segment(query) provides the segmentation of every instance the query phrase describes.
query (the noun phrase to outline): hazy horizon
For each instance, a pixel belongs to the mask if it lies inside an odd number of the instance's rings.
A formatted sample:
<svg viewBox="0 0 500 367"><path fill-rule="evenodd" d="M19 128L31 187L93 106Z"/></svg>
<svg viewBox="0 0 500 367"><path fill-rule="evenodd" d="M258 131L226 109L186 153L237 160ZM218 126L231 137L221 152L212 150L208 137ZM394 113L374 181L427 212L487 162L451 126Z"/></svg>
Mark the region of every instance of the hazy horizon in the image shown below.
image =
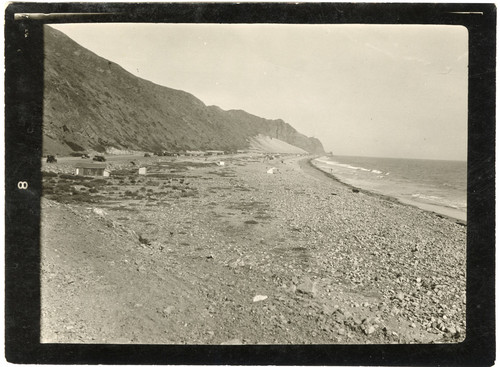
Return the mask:
<svg viewBox="0 0 500 367"><path fill-rule="evenodd" d="M396 157L380 156L372 156L364 155L366 156L355 155L351 155L333 154L332 157L336 157L355 158L370 158L391 159L412 160L430 160L441 161L460 162L467 163L467 160L453 159L442 159L434 158L436 159L420 158Z"/></svg>
<svg viewBox="0 0 500 367"><path fill-rule="evenodd" d="M301 133L318 138L327 152L333 151L333 155L467 161L467 123L468 35L466 28L458 26L414 25L297 25L275 24L93 24L51 25L94 53L118 64L136 76L170 88L179 89L194 95L207 105L215 105L225 110L238 109L269 119L282 119Z"/></svg>

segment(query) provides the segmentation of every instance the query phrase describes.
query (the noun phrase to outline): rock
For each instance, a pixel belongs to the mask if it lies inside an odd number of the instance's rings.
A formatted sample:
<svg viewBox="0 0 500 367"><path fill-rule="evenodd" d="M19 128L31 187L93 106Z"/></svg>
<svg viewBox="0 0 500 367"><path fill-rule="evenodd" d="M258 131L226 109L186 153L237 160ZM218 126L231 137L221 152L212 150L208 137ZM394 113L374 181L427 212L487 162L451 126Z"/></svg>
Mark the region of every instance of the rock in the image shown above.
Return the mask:
<svg viewBox="0 0 500 367"><path fill-rule="evenodd" d="M402 292L398 292L396 296L396 298L402 301L403 299L404 301L404 294Z"/></svg>
<svg viewBox="0 0 500 367"><path fill-rule="evenodd" d="M326 304L325 303L322 307L323 313L328 316L332 315L335 311L335 309L330 306Z"/></svg>
<svg viewBox="0 0 500 367"><path fill-rule="evenodd" d="M345 335L346 333L345 329L343 328L341 328L337 330L337 333L340 335Z"/></svg>
<svg viewBox="0 0 500 367"><path fill-rule="evenodd" d="M316 282L313 282L309 277L305 277L303 282L297 286L297 291L301 293L310 295L314 297L317 293L316 284Z"/></svg>
<svg viewBox="0 0 500 367"><path fill-rule="evenodd" d="M351 318L353 314L349 311L343 311L342 313L346 319L347 319Z"/></svg>
<svg viewBox="0 0 500 367"><path fill-rule="evenodd" d="M167 308L163 309L163 312L164 316L170 315L173 311L174 310L174 306L168 306Z"/></svg>
<svg viewBox="0 0 500 367"><path fill-rule="evenodd" d="M103 209L98 208L94 208L93 211L96 214L102 217L103 217L107 214L106 213Z"/></svg>
<svg viewBox="0 0 500 367"><path fill-rule="evenodd" d="M140 235L139 234L139 238L138 239L141 244L148 245L148 247L151 243L151 241L149 239L145 238Z"/></svg>
<svg viewBox="0 0 500 367"><path fill-rule="evenodd" d="M257 295L253 298L253 302L257 302L265 300L269 297L268 296L262 295Z"/></svg>
<svg viewBox="0 0 500 367"><path fill-rule="evenodd" d="M243 344L242 340L237 338L235 338L221 343L221 345L239 345Z"/></svg>
<svg viewBox="0 0 500 367"><path fill-rule="evenodd" d="M395 316L400 314L401 311L402 310L396 307L393 307L390 312L392 315L396 315Z"/></svg>
<svg viewBox="0 0 500 367"><path fill-rule="evenodd" d="M367 336L368 335L369 335L375 332L375 327L372 325L369 326L364 329L364 330Z"/></svg>

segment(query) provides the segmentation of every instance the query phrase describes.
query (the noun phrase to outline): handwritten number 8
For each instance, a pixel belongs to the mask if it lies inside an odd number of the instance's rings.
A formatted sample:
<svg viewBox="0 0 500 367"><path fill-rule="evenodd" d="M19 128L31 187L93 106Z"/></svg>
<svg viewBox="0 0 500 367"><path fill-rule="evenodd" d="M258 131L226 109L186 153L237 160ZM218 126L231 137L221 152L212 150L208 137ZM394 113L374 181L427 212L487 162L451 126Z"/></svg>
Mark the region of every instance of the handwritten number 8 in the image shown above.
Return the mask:
<svg viewBox="0 0 500 367"><path fill-rule="evenodd" d="M18 187L18 189L26 190L28 187L28 183L25 181L19 181L17 185Z"/></svg>

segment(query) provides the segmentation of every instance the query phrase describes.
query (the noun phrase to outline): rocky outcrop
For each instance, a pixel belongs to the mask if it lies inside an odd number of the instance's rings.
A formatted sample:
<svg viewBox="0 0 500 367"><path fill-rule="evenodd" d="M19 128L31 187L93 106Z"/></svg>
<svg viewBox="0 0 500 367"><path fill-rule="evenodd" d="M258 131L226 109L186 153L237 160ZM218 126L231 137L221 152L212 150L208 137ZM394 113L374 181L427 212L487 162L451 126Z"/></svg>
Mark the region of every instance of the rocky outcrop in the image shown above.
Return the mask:
<svg viewBox="0 0 500 367"><path fill-rule="evenodd" d="M224 150L246 149L250 138L260 134L279 139L312 153L324 153L320 140L304 136L282 120L269 120L252 115L244 111L225 111L215 106L208 106L189 93L161 86L134 76L113 62L104 59L85 49L57 30L45 26L44 140L43 149L45 154L50 153L66 154L75 151L89 150L102 151L110 148L153 151L162 149L175 150L219 149Z"/></svg>

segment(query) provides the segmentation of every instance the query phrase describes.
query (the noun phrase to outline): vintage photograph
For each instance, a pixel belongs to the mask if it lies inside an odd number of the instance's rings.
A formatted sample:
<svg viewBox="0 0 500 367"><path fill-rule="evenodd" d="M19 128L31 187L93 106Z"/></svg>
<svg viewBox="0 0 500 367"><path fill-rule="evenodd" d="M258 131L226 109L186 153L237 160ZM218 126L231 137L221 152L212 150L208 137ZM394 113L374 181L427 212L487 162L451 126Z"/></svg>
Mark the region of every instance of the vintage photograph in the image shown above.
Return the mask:
<svg viewBox="0 0 500 367"><path fill-rule="evenodd" d="M44 25L43 143L40 256L41 300L40 343L133 344L194 344L223 345L266 344L408 344L461 343L467 335L466 317L468 29L451 25L293 24L211 24L79 23Z"/></svg>

